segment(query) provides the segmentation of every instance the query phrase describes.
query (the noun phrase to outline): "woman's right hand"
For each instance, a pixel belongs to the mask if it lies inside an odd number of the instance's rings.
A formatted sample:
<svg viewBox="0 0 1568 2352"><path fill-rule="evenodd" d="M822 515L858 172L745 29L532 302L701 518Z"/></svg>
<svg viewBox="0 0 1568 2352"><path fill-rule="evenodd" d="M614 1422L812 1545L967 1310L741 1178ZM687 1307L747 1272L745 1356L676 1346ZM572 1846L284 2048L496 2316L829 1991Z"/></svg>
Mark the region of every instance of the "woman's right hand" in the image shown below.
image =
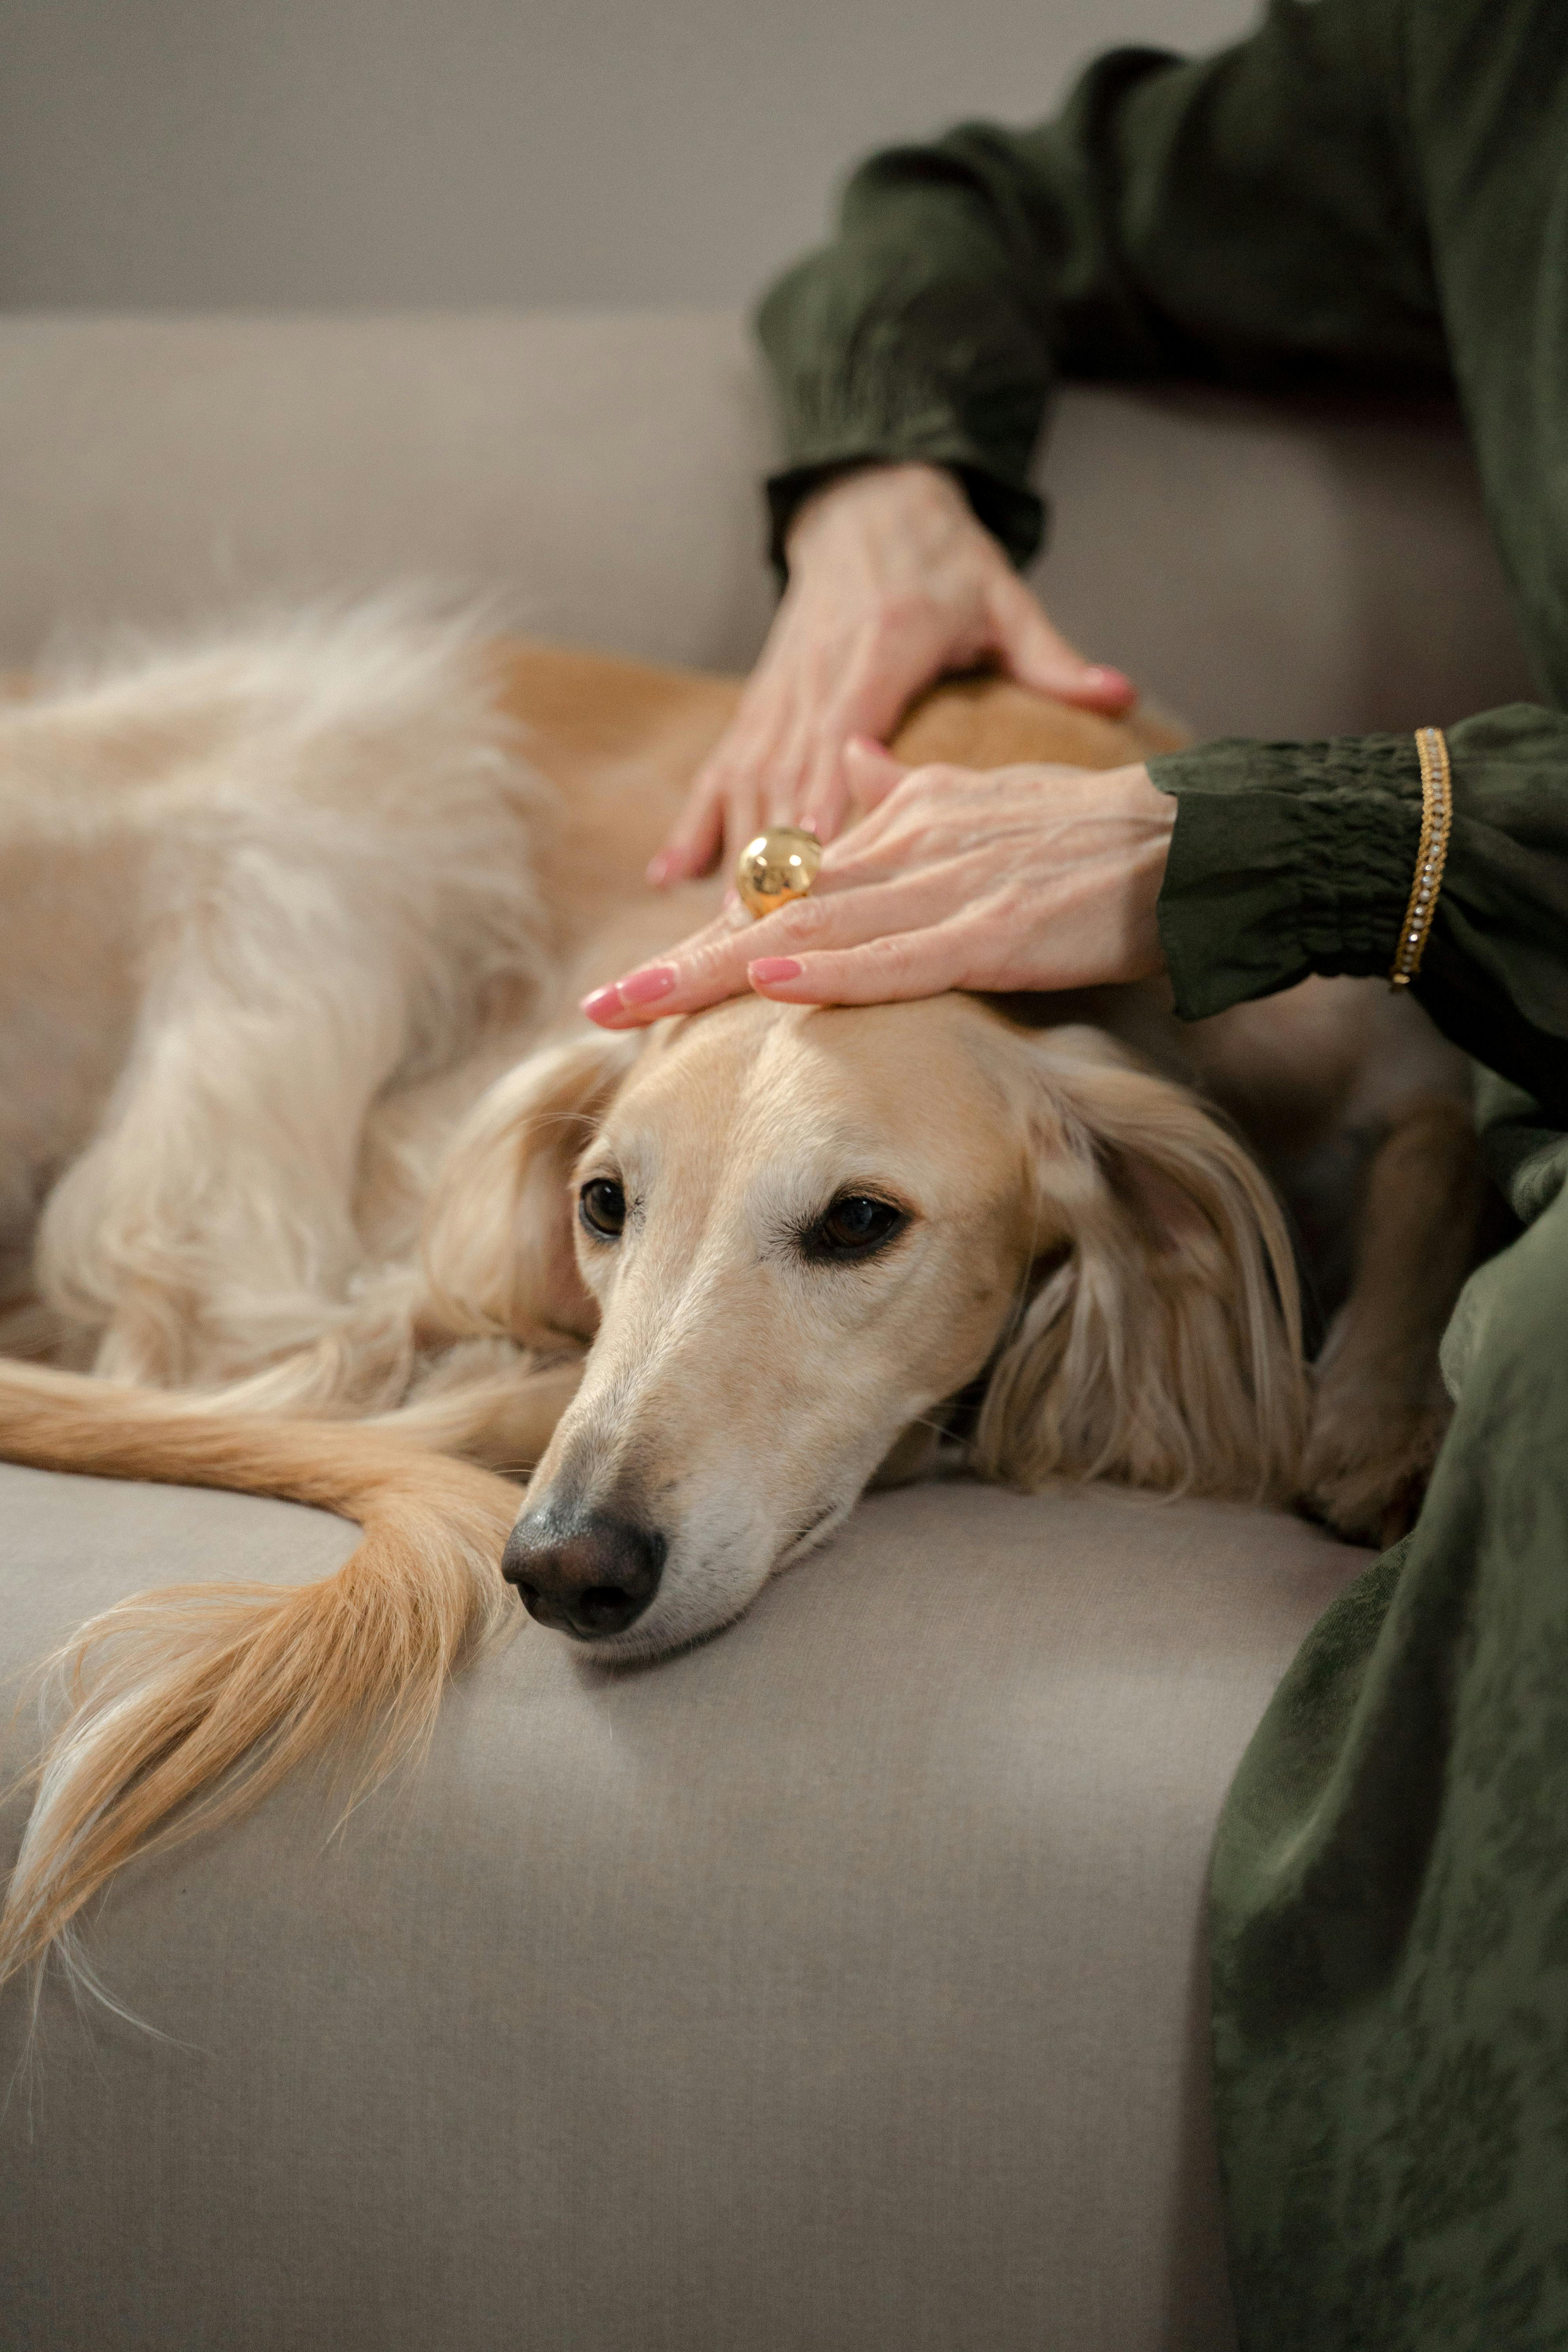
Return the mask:
<svg viewBox="0 0 1568 2352"><path fill-rule="evenodd" d="M849 777L866 772L843 758L850 738L886 742L913 699L943 675L987 663L1040 695L1117 717L1136 698L1132 686L1117 671L1089 665L1057 633L949 472L922 463L869 466L834 479L802 505L785 544L790 582L734 720L698 775L677 828L649 867L649 880L660 885L705 874L770 824L799 824L827 843L858 809Z"/></svg>

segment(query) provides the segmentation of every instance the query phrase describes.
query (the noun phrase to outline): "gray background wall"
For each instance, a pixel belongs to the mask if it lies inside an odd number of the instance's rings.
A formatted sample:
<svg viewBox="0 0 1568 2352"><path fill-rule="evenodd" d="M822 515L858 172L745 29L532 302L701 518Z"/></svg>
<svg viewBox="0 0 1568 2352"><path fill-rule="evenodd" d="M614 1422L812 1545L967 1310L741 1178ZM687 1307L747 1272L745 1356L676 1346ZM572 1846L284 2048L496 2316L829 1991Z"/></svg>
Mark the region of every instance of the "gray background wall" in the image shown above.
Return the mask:
<svg viewBox="0 0 1568 2352"><path fill-rule="evenodd" d="M0 0L0 303L15 308L280 308L727 302L747 299L780 263L820 235L833 184L866 147L974 114L1020 121L1046 112L1078 62L1122 39L1197 49L1229 38L1254 13L1245 0Z"/></svg>

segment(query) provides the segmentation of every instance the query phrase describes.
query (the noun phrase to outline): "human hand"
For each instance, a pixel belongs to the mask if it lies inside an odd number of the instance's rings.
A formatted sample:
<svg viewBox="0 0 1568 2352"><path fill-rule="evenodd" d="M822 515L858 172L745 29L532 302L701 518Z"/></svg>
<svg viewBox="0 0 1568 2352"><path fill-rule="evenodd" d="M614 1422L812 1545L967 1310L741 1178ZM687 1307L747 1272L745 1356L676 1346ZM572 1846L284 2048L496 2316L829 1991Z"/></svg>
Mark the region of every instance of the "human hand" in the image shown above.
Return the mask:
<svg viewBox="0 0 1568 2352"><path fill-rule="evenodd" d="M985 663L1044 696L1116 717L1134 702L1135 689L1118 671L1090 666L1058 634L991 534L976 520L956 480L941 467L914 464L869 467L832 481L802 506L788 537L789 583L733 722L697 776L677 828L647 869L657 886L701 875L771 824L797 824L831 842L855 810L853 771L842 755L851 737L885 741L913 698L944 674Z"/></svg>
<svg viewBox="0 0 1568 2352"><path fill-rule="evenodd" d="M656 963L584 999L584 1011L603 1026L622 1030L752 990L782 1003L863 1003L921 996L956 988L985 992L1053 991L1140 979L1163 968L1155 914L1177 803L1152 785L1142 764L1105 772L1036 763L982 772L942 765L906 771L876 745L857 741L847 750L853 793L873 808L861 824L826 850L811 895L752 923L737 904Z"/></svg>

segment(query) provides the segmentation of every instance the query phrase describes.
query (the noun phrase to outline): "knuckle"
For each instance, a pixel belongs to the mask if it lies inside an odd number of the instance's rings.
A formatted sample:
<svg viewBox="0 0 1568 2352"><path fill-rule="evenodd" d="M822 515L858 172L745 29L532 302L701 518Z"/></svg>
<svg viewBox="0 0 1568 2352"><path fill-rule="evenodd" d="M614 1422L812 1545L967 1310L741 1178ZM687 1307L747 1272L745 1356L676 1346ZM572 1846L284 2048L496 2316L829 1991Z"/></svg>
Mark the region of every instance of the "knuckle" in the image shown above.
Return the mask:
<svg viewBox="0 0 1568 2352"><path fill-rule="evenodd" d="M894 789L889 799L899 801L904 805L923 805L948 796L959 782L960 772L948 764L928 764L911 770Z"/></svg>
<svg viewBox="0 0 1568 2352"><path fill-rule="evenodd" d="M889 933L868 942L856 952L864 959L865 966L885 976L901 976L908 969L911 959L909 936L902 933Z"/></svg>
<svg viewBox="0 0 1568 2352"><path fill-rule="evenodd" d="M687 822L690 824L703 821L723 799L729 785L728 770L712 767L700 772L693 783L687 805Z"/></svg>
<svg viewBox="0 0 1568 2352"><path fill-rule="evenodd" d="M933 632L931 620L911 598L901 598L895 603L881 606L863 624L848 651L846 681L858 698L874 682L894 682L911 693L929 681L929 666L922 653Z"/></svg>
<svg viewBox="0 0 1568 2352"><path fill-rule="evenodd" d="M737 986L750 950L739 951L733 935L703 945L680 961L677 991L682 997L689 993L705 994L717 991L721 993Z"/></svg>
<svg viewBox="0 0 1568 2352"><path fill-rule="evenodd" d="M821 938L831 923L831 908L827 901L806 897L775 912L771 920L777 928L777 938L790 945L804 944Z"/></svg>
<svg viewBox="0 0 1568 2352"><path fill-rule="evenodd" d="M889 592L879 600L871 621L871 632L874 636L897 637L928 623L933 611L933 599L928 591L921 588L904 588Z"/></svg>

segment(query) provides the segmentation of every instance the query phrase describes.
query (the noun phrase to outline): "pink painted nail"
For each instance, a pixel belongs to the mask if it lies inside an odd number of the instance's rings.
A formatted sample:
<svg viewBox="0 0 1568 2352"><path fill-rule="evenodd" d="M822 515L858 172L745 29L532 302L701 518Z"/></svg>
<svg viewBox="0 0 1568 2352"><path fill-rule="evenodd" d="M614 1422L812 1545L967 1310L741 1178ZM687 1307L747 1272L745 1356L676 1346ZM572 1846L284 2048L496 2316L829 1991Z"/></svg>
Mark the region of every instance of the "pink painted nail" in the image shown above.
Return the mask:
<svg viewBox="0 0 1568 2352"><path fill-rule="evenodd" d="M620 998L624 1005L641 1006L654 1003L672 992L677 982L677 970L671 965L664 964L641 969L622 979L617 985Z"/></svg>
<svg viewBox="0 0 1568 2352"><path fill-rule="evenodd" d="M593 992L580 1001L580 1010L589 1018L601 1024L608 1022L624 1010L620 991L616 985L610 985Z"/></svg>
<svg viewBox="0 0 1568 2352"><path fill-rule="evenodd" d="M787 982L801 976L803 964L797 959L771 957L755 960L747 968L752 981L766 985Z"/></svg>

